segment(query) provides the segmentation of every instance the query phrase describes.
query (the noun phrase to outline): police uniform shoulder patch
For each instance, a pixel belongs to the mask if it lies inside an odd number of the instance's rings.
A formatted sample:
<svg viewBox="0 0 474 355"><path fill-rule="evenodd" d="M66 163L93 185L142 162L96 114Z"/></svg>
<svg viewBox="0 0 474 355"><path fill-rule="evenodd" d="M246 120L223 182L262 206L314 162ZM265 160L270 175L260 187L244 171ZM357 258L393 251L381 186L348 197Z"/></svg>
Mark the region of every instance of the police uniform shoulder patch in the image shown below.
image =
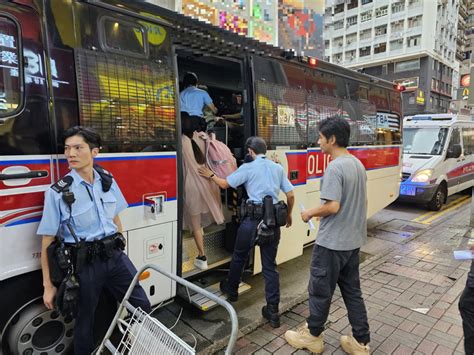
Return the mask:
<svg viewBox="0 0 474 355"><path fill-rule="evenodd" d="M54 191L58 193L62 193L63 191L71 186L73 181L73 177L69 175L66 176L59 180L54 184L51 187Z"/></svg>
<svg viewBox="0 0 474 355"><path fill-rule="evenodd" d="M104 192L108 192L110 189L113 182L113 175L109 172L97 164L94 164L94 168L97 172L100 175L102 184L102 188Z"/></svg>

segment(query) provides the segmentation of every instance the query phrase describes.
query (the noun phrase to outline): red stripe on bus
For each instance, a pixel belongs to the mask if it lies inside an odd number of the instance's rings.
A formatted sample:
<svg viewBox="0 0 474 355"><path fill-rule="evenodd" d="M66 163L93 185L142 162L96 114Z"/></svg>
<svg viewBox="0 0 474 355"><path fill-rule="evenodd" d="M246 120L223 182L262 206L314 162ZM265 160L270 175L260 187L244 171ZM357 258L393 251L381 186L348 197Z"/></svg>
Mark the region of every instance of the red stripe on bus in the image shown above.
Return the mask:
<svg viewBox="0 0 474 355"><path fill-rule="evenodd" d="M293 185L300 185L306 183L307 180L322 177L326 168L331 158L320 150L311 150L306 153L292 154L286 154L288 165L288 177ZM381 147L379 148L350 148L349 152L358 158L367 170L371 170L385 168L400 165L400 147ZM291 180L291 177L297 176L295 179Z"/></svg>
<svg viewBox="0 0 474 355"><path fill-rule="evenodd" d="M177 193L177 165L176 158L168 159L145 159L123 160L116 159L108 161L100 161L101 166L108 170L112 173L127 201L131 205L139 204L143 202L143 195L151 193L165 192L167 199L176 199ZM44 192L36 192L6 196L0 196L0 211L4 211L39 206L43 206L44 202ZM68 172L67 163L64 162L60 164L60 172L64 175ZM35 186L31 183L21 187Z"/></svg>
<svg viewBox="0 0 474 355"><path fill-rule="evenodd" d="M29 193L19 194L7 196L0 196L0 211L5 211L18 209L35 207L39 207L43 206L44 202L44 192L35 192Z"/></svg>
<svg viewBox="0 0 474 355"><path fill-rule="evenodd" d="M27 209L27 210L10 214L2 218L0 218L0 225L19 217L26 216L31 214L35 212L42 212L43 208L41 205L40 207L36 207Z"/></svg>

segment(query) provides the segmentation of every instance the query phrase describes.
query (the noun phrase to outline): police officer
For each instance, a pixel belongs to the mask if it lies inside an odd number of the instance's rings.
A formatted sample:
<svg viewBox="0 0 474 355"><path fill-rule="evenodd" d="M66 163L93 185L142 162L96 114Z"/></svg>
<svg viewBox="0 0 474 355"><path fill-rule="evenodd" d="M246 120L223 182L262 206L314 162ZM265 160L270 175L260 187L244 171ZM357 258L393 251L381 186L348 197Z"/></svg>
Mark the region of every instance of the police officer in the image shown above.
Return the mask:
<svg viewBox="0 0 474 355"><path fill-rule="evenodd" d="M122 299L137 271L127 256L118 248L111 249L109 255L97 255L90 252L102 250L96 246L101 242L103 246L110 238L118 236L122 229L119 213L128 206L117 184L111 175L100 169L101 173L93 167L93 162L99 151L101 144L100 135L93 130L78 125L65 131L65 155L71 171L68 175L46 191L43 215L37 233L43 236L41 260L44 290L43 299L45 306L49 309L55 308L54 302L58 291L51 281L47 249L57 236L64 239L66 246L72 248L78 245L67 226L68 222L77 237L85 242L88 252L88 258L77 276L80 284L77 305L77 315L74 333L74 355L91 354L94 348L93 335L94 315L102 289L107 289L117 301ZM150 304L143 289L137 284L129 301L136 307L140 307L147 312L151 311ZM63 197L65 188L74 194L75 201L68 205ZM108 180L108 187L104 189Z"/></svg>
<svg viewBox="0 0 474 355"><path fill-rule="evenodd" d="M203 110L207 106L213 114L217 114L217 109L208 93L204 90L197 87L198 83L198 78L196 74L192 72L187 72L183 79L184 90L181 91L180 96L180 108L181 112L186 112L189 116L182 117L182 125L183 133L187 134L191 138L194 131L206 131L207 126Z"/></svg>
<svg viewBox="0 0 474 355"><path fill-rule="evenodd" d="M291 226L292 222L291 215L294 203L293 187L286 176L283 167L266 158L267 145L261 137L251 137L247 139L245 147L252 161L240 166L239 169L224 179L217 177L209 168L199 168L199 174L210 179L223 189L231 187L236 188L244 183L249 199L246 205L250 209L261 210L262 201L267 194L272 197L273 203L277 203L280 190L286 194L288 207L287 228ZM246 213L237 232L236 242L227 279L220 283L221 291L226 294L229 301L234 302L238 300L238 287L243 270L252 248L258 226L262 219L261 216L257 216L253 213ZM276 260L277 250L280 238L280 229L276 226L273 241L260 246L263 275L265 283L265 296L267 305L262 308L262 315L269 321L271 326L275 328L280 327L280 320L278 312L278 307L280 299L279 280L279 275L276 269Z"/></svg>

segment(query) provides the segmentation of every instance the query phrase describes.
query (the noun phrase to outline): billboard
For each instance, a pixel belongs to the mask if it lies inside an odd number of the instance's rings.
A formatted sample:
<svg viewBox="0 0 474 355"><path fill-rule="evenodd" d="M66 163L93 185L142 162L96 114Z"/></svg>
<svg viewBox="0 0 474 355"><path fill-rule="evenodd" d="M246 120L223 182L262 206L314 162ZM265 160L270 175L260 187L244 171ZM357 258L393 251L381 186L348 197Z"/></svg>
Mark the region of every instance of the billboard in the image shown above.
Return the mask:
<svg viewBox="0 0 474 355"><path fill-rule="evenodd" d="M232 1L224 0L182 0L181 12L185 15L190 16L224 29L241 35L250 37L263 42L274 45L278 45L277 26L277 2L273 0L236 0Z"/></svg>
<svg viewBox="0 0 474 355"><path fill-rule="evenodd" d="M295 49L298 54L302 54L313 57L324 58L323 23L323 19L325 0L279 0L278 17L279 17L278 28L279 46L289 49Z"/></svg>

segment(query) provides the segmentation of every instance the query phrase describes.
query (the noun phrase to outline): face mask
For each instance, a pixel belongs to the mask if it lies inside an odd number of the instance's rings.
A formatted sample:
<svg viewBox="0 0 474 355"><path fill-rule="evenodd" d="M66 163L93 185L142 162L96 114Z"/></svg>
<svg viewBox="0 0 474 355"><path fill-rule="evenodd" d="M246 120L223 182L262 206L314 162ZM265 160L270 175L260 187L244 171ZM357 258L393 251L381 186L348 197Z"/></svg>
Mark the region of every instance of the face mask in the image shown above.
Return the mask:
<svg viewBox="0 0 474 355"><path fill-rule="evenodd" d="M248 163L253 161L254 160L250 154L246 154L244 158L244 163Z"/></svg>

